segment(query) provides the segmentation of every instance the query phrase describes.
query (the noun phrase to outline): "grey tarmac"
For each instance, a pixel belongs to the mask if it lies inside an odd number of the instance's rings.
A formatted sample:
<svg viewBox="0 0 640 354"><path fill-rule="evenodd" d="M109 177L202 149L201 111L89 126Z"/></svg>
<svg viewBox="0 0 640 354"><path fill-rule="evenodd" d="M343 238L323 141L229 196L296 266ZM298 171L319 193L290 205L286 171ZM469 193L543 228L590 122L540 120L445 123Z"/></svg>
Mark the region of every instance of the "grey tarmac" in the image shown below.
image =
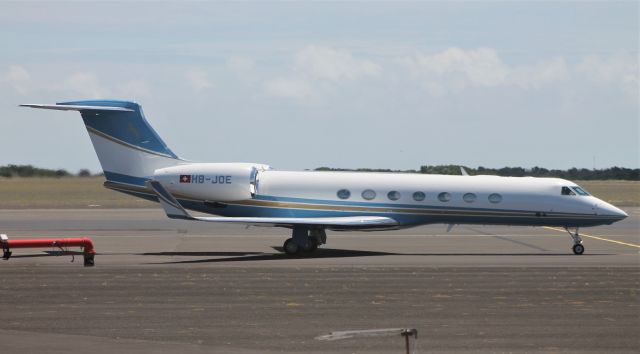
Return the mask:
<svg viewBox="0 0 640 354"><path fill-rule="evenodd" d="M464 353L636 353L640 351L640 271L640 208L625 208L630 217L614 225L583 229L585 255L572 255L570 236L555 229L457 225L447 234L445 224L388 232L328 232L328 242L313 255L291 258L278 252L289 230L169 220L157 209L0 210L0 231L12 238L90 236L98 250L95 267L82 267L82 256L60 255L56 250L15 250L12 259L0 262L0 348L2 353L66 353L71 352L114 353L269 353L274 352L403 353L403 338L395 337L317 341L314 337L334 331L403 327L419 329L417 352Z"/></svg>

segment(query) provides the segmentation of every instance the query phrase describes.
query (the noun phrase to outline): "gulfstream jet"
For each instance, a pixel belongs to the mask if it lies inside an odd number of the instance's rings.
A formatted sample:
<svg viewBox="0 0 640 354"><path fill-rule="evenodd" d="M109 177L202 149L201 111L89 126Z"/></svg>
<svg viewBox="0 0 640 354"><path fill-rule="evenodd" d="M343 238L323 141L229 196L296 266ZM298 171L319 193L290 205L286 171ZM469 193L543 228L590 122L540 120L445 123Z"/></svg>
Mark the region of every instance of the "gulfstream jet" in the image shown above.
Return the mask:
<svg viewBox="0 0 640 354"><path fill-rule="evenodd" d="M434 223L545 226L564 227L572 238L574 254L584 253L579 227L610 224L628 217L625 212L593 196L571 181L554 178L431 175L402 173L279 171L260 163L194 163L178 157L164 142L147 121L139 104L125 101L92 100L47 104L25 104L21 106L43 109L79 111L99 159L106 178L105 187L141 198L159 202L169 218L289 228L293 235L284 242L283 249L288 254L311 252L326 242L326 230L342 231L353 230L385 230L405 228ZM215 216L194 216L186 210L195 211Z"/></svg>

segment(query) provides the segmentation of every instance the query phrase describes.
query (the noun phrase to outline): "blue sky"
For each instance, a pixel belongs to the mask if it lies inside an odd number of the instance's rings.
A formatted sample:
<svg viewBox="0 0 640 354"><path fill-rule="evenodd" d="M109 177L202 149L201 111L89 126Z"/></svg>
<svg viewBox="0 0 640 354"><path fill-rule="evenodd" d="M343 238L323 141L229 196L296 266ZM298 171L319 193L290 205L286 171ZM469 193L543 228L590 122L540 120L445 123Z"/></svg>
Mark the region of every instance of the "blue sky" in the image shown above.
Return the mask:
<svg viewBox="0 0 640 354"><path fill-rule="evenodd" d="M0 2L0 165L12 163L57 168L99 170L99 164L78 114L16 108L19 103L45 103L84 98L134 99L143 105L148 119L175 153L190 160L213 162L241 161L267 163L279 169L303 169L321 166L413 169L425 164L458 164L493 167L512 166L560 168L613 166L640 167L638 78L639 2L471 2L260 2L254 3L136 2Z"/></svg>

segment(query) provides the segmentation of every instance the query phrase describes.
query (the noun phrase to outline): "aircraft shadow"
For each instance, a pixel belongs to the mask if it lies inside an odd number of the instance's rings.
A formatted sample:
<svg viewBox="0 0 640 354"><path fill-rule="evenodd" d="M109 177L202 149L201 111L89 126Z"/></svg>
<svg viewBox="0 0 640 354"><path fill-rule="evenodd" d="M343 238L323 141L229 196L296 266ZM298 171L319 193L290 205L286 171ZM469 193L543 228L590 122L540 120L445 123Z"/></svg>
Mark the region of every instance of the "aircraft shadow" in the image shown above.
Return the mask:
<svg viewBox="0 0 640 354"><path fill-rule="evenodd" d="M59 255L47 254L25 254L21 255L13 255L9 258L11 259L18 258L33 258L46 257L57 256Z"/></svg>
<svg viewBox="0 0 640 354"><path fill-rule="evenodd" d="M225 257L223 258L214 258L190 260L148 263L151 264L186 264L209 263L248 262L257 261L311 259L363 257L392 256L452 257L453 256L484 257L535 256L539 257L574 256L573 254L567 253L457 253L405 253L374 251L340 249L320 248L312 253L304 253L299 255L293 256L288 255L283 252L281 247L271 247L279 253L251 252L224 252L182 251L152 252L132 254L133 253L96 253L96 256L123 255L150 256L164 256L171 257L175 256L192 257ZM56 251L41 251L44 253L32 254L26 254L12 255L11 258L31 258L48 257L71 256L83 256L83 252L73 251L64 252ZM580 257L599 256L614 255L609 253L590 253L581 255Z"/></svg>
<svg viewBox="0 0 640 354"><path fill-rule="evenodd" d="M340 249L320 248L314 252L293 256L282 253L282 247L272 247L277 253L237 252L168 252L146 253L140 255L169 256L222 256L226 258L201 259L152 263L150 264L184 264L207 263L248 262L256 261L279 260L313 259L334 258L365 257L384 256L426 256L431 257L454 256L508 257L511 256L573 256L573 254L565 253L403 253ZM584 256L600 256L608 254L589 254Z"/></svg>
<svg viewBox="0 0 640 354"><path fill-rule="evenodd" d="M244 256L261 255L265 253L259 252L187 252L174 251L170 252L150 252L138 254L145 256L201 256L212 257L219 256L217 257L225 256L223 257L238 256Z"/></svg>

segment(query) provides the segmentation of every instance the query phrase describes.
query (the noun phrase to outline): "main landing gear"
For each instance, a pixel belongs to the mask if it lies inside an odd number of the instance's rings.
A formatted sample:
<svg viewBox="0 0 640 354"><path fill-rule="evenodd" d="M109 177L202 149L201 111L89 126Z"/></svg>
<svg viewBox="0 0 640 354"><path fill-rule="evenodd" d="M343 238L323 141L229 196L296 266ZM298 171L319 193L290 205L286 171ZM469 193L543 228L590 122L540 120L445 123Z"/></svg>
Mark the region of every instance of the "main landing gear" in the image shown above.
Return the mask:
<svg viewBox="0 0 640 354"><path fill-rule="evenodd" d="M579 234L579 229L580 228L576 227L574 232L570 231L569 227L565 227L565 230L568 232L572 239L574 244L572 248L574 254L579 255L583 254L585 249L583 245L582 244L582 239Z"/></svg>
<svg viewBox="0 0 640 354"><path fill-rule="evenodd" d="M283 245L284 252L289 255L295 255L302 252L310 253L316 250L321 245L326 243L326 233L324 229L310 229L299 227L294 227L292 234L292 237L286 240Z"/></svg>

